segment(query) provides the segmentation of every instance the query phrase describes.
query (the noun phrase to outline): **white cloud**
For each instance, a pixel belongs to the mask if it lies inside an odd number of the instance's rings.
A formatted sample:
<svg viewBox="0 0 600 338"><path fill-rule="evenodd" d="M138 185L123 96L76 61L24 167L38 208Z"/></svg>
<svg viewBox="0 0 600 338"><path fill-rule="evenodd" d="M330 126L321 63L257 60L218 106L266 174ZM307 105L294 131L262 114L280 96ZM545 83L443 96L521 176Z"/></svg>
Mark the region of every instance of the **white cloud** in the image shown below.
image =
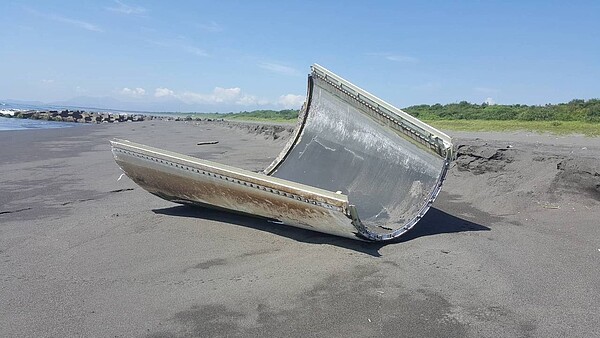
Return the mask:
<svg viewBox="0 0 600 338"><path fill-rule="evenodd" d="M57 21L73 25L82 28L86 30L97 32L102 32L104 31L97 26L93 24L83 21L75 19L66 18L57 16L53 16L53 19Z"/></svg>
<svg viewBox="0 0 600 338"><path fill-rule="evenodd" d="M268 105L270 102L268 100L259 98L253 95L250 95L244 94L235 102L237 105L248 106L256 105L261 106Z"/></svg>
<svg viewBox="0 0 600 338"><path fill-rule="evenodd" d="M161 47L170 49L174 48L179 49L185 52L196 55L197 56L206 57L210 55L204 50L191 44L187 43L186 38L178 38L180 39L166 40L162 40L144 39L147 43Z"/></svg>
<svg viewBox="0 0 600 338"><path fill-rule="evenodd" d="M489 105L495 105L496 103L494 99L490 97L489 97L485 99L484 103L485 103Z"/></svg>
<svg viewBox="0 0 600 338"><path fill-rule="evenodd" d="M301 107L305 100L305 96L301 95L287 94L279 97L278 104L284 107L285 108L293 108L298 109Z"/></svg>
<svg viewBox="0 0 600 338"><path fill-rule="evenodd" d="M233 88L228 88L216 87L212 93L205 94L203 93L196 93L188 91L184 92L181 94L176 95L176 97L189 104L194 103L205 103L209 104L230 103L234 103L240 98L241 94L241 89L237 87Z"/></svg>
<svg viewBox="0 0 600 338"><path fill-rule="evenodd" d="M190 45L181 45L181 49L182 48L187 52L198 56L205 57L209 55L208 53L201 49L197 47Z"/></svg>
<svg viewBox="0 0 600 338"><path fill-rule="evenodd" d="M257 96L242 93L235 99L235 103L236 105L247 106L254 106L258 105L260 106L267 105L270 103L268 100L256 97Z"/></svg>
<svg viewBox="0 0 600 338"><path fill-rule="evenodd" d="M217 87L213 90L213 94L208 97L213 101L217 103L226 102L230 102L239 98L241 94L241 90L239 87L233 88L225 88Z"/></svg>
<svg viewBox="0 0 600 338"><path fill-rule="evenodd" d="M390 53L386 53L367 53L367 55L369 55L383 58L389 61L405 63L415 63L419 61L417 58L410 56L400 54Z"/></svg>
<svg viewBox="0 0 600 338"><path fill-rule="evenodd" d="M414 63L418 61L418 59L410 56L398 55L388 55L384 57L390 61L401 62L410 63Z"/></svg>
<svg viewBox="0 0 600 338"><path fill-rule="evenodd" d="M142 88L139 87L132 89L126 87L121 90L121 94L126 96L134 98L138 98L143 97L146 93L146 91Z"/></svg>
<svg viewBox="0 0 600 338"><path fill-rule="evenodd" d="M174 96L174 92L171 90L167 88L156 88L155 91L154 96L157 97L165 97Z"/></svg>
<svg viewBox="0 0 600 338"><path fill-rule="evenodd" d="M51 84L55 82L55 80L53 79L42 79L41 82L45 84Z"/></svg>
<svg viewBox="0 0 600 338"><path fill-rule="evenodd" d="M208 32L219 32L223 31L223 29L219 24L214 21L210 21L210 22L203 24L197 24L196 26L201 29Z"/></svg>
<svg viewBox="0 0 600 338"><path fill-rule="evenodd" d="M294 68L285 65L274 63L264 62L266 63L260 63L258 66L261 68L280 74L290 76L297 76L301 74L299 71Z"/></svg>
<svg viewBox="0 0 600 338"><path fill-rule="evenodd" d="M243 95L237 99L235 103L240 105L247 106L254 105L258 104L258 99L253 95Z"/></svg>
<svg viewBox="0 0 600 338"><path fill-rule="evenodd" d="M104 32L101 28L93 24L82 20L64 17L59 15L43 13L30 8L25 8L26 11L36 16L71 25L80 28L91 31L98 32Z"/></svg>
<svg viewBox="0 0 600 338"><path fill-rule="evenodd" d="M243 106L262 105L269 104L269 100L261 99L253 95L246 94L238 87L229 88L215 87L211 93L199 93L190 91L186 91L179 93L167 88L156 88L155 91L154 96L158 98L163 97L171 97L179 100L187 104L207 104L211 105L230 104Z"/></svg>
<svg viewBox="0 0 600 338"><path fill-rule="evenodd" d="M137 15L146 13L146 9L140 6L134 6L128 5L118 0L114 0L114 3L118 6L112 7L107 7L106 9L110 11L116 12L129 15L131 14L135 14Z"/></svg>

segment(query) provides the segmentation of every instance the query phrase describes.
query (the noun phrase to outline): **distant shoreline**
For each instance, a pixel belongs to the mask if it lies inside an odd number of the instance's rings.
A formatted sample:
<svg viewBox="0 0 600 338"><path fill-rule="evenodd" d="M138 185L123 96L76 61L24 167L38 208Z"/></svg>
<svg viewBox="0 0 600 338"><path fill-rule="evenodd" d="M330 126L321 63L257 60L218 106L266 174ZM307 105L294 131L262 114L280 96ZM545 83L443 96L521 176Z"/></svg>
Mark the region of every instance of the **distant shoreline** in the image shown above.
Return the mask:
<svg viewBox="0 0 600 338"><path fill-rule="evenodd" d="M0 113L0 117L16 119L26 119L58 122L81 123L112 123L137 122L153 120L174 121L225 121L255 124L295 125L297 121L297 111L293 110L274 111L268 110L234 113L142 113L90 112L82 110L36 110L2 109ZM495 119L461 119L449 117L443 118L424 115L418 117L423 121L441 130L468 131L490 131L494 132L525 131L540 133L548 133L560 135L579 134L591 137L600 137L600 123L591 121L539 120Z"/></svg>
<svg viewBox="0 0 600 338"><path fill-rule="evenodd" d="M59 122L82 123L104 123L127 122L138 122L152 120L179 121L189 121L214 120L210 118L193 118L190 116L185 117L177 116L157 115L134 113L136 114L124 113L96 112L90 112L79 110L49 110L45 111L31 110L0 110L0 117L15 119L26 119Z"/></svg>

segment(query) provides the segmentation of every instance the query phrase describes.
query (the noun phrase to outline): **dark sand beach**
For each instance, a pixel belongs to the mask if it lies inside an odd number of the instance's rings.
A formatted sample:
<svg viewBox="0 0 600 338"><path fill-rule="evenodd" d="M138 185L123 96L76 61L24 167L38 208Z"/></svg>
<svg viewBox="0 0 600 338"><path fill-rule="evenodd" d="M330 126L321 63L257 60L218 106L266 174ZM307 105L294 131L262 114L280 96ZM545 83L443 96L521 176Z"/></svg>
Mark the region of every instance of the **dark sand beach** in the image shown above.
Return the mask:
<svg viewBox="0 0 600 338"><path fill-rule="evenodd" d="M575 136L556 136L525 133L453 133L459 153L437 201L421 222L402 239L386 244L360 242L280 225L240 215L174 204L149 194L124 176L113 160L108 140L117 137L257 171L267 166L286 143L291 127L275 129L257 124L146 121L130 123L77 126L73 128L0 132L0 337L170 337L259 336L551 337L600 337L600 139ZM219 144L196 145L211 140Z"/></svg>

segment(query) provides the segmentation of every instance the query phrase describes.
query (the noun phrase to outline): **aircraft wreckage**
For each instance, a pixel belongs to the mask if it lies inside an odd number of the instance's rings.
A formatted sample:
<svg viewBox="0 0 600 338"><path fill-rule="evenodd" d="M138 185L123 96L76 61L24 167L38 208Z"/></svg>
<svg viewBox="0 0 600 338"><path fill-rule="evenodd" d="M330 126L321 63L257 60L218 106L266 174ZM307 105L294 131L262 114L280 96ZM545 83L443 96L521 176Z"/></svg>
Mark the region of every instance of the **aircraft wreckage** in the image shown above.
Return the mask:
<svg viewBox="0 0 600 338"><path fill-rule="evenodd" d="M117 163L132 180L150 193L173 202L226 210L271 219L274 226L288 225L355 239L382 241L398 237L410 230L423 216L431 206L439 192L454 154L452 141L450 137L316 64L311 67L308 79L307 98L299 114L297 125L291 138L276 160L261 173L257 173L124 140L111 140L112 152Z"/></svg>

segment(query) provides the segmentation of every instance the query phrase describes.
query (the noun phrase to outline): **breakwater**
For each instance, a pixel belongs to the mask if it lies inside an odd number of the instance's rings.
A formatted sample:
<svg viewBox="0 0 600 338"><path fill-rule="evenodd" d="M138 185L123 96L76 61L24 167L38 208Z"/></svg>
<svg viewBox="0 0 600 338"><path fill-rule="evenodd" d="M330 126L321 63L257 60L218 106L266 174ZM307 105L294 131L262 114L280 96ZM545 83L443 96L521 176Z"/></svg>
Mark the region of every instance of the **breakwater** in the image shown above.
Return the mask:
<svg viewBox="0 0 600 338"><path fill-rule="evenodd" d="M103 112L91 112L76 110L66 110L58 111L50 110L48 111L0 111L0 117L28 119L63 122L84 123L107 123L130 122L138 122L152 120L184 121L203 120L212 120L210 119L194 118L190 117L138 114L113 113Z"/></svg>

